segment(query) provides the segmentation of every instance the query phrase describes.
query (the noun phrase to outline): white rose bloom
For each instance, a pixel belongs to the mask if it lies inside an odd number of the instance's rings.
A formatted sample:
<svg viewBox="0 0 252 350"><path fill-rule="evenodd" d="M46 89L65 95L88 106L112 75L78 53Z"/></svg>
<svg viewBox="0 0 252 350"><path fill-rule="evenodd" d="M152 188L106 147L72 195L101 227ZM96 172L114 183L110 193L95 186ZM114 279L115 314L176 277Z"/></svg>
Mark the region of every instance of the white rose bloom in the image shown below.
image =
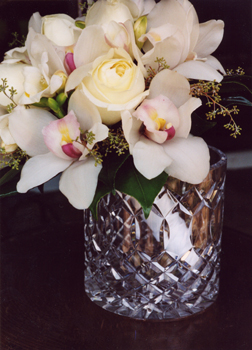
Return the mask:
<svg viewBox="0 0 252 350"><path fill-rule="evenodd" d="M99 110L103 123L110 125L114 124L121 119L121 111L126 110L132 110L148 95L149 91L145 91L145 84L144 77L139 67L134 64L129 54L124 49L115 49L111 48L108 53L96 59L93 64L91 70L85 69L85 67L81 67L73 72L74 74L70 75L66 87L66 91L73 87L77 87L81 81L81 89L83 93Z"/></svg>
<svg viewBox="0 0 252 350"><path fill-rule="evenodd" d="M126 1L120 0L113 0L103 1L99 0L90 8L88 12L85 20L86 26L95 25L101 25L105 31L110 21L115 21L118 23L123 23L128 20L132 20L131 21L133 25L134 17L138 17L139 11L137 6L134 2L130 0Z"/></svg>
<svg viewBox="0 0 252 350"><path fill-rule="evenodd" d="M43 17L42 18L38 12L34 13L29 22L29 27L32 27L35 31L44 35L56 45L59 46L70 46L75 44L81 32L81 29L75 26L75 20L69 16L64 14L60 14L48 15Z"/></svg>

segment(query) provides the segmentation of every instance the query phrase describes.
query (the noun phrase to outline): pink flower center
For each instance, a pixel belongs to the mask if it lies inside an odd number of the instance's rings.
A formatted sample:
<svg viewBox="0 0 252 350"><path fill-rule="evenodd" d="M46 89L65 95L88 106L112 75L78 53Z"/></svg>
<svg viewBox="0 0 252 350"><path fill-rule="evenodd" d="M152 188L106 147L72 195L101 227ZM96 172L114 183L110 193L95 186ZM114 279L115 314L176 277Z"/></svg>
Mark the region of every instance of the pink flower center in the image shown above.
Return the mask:
<svg viewBox="0 0 252 350"><path fill-rule="evenodd" d="M75 147L72 143L68 143L66 144L65 144L61 146L64 153L70 157L73 158L78 158L82 155L82 151L81 153L80 150Z"/></svg>
<svg viewBox="0 0 252 350"><path fill-rule="evenodd" d="M164 130L167 134L167 136L166 140L170 140L174 137L176 132L174 127L171 125L171 127L168 123L166 127L168 127L168 128Z"/></svg>
<svg viewBox="0 0 252 350"><path fill-rule="evenodd" d="M65 56L65 63L66 69L68 73L69 74L73 72L76 68L74 61L73 53L67 53Z"/></svg>

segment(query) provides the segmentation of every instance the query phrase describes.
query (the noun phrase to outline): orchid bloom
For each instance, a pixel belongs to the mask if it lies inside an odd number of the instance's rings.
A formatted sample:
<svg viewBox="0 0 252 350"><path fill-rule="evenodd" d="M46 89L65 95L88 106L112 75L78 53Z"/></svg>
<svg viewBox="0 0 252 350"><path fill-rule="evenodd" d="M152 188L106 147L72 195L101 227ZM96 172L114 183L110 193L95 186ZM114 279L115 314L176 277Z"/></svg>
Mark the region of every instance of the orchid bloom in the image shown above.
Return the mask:
<svg viewBox="0 0 252 350"><path fill-rule="evenodd" d="M36 144L37 147L46 147L47 151L36 155L29 159L25 164L22 170L20 180L17 185L17 190L22 193L26 192L30 189L47 181L62 171L63 173L60 180L59 189L68 199L73 206L78 209L85 209L91 204L96 189L99 173L102 167L99 163L97 166L94 157L87 157L89 152L93 147L95 143L105 139L108 135L108 128L99 121L93 120L88 111L89 110L85 109L81 111L81 117L79 122L72 110L64 118L53 120L42 129L31 132L29 141L27 138L23 139L22 149L26 150L26 146ZM87 130L94 135L94 139L88 146L85 140L82 141L82 134L80 130ZM36 114L32 115L36 120Z"/></svg>
<svg viewBox="0 0 252 350"><path fill-rule="evenodd" d="M197 79L222 81L222 76L218 71L224 74L225 72L219 61L211 55L218 47L223 37L224 25L223 21L219 20L212 20L205 23L199 24L197 14L192 4L187 0L169 0L158 2L154 8L148 16L148 24L147 33L138 40L145 42L144 49L145 53L142 59L143 64L148 65L155 69L157 65L155 62L156 57L163 57L170 69L174 70L188 78Z"/></svg>
<svg viewBox="0 0 252 350"><path fill-rule="evenodd" d="M190 87L186 78L175 72L166 69L157 74L153 79L150 85L150 91L149 98L145 100L133 114L129 111L122 112L122 123L125 136L129 144L130 152L133 157L135 166L146 178L151 179L157 176L164 171L168 174L181 180L187 182L194 184L200 183L205 177L209 170L209 151L207 146L203 139L189 135L191 124L191 113L201 105L201 99L190 97Z"/></svg>
<svg viewBox="0 0 252 350"><path fill-rule="evenodd" d="M51 97L58 91L63 88L67 77L65 68L62 60L55 50L49 39L47 39L44 35L36 33L31 27L27 36L26 45L27 51L31 64L32 65L25 65L23 71L24 81L22 91L23 93L19 101L20 104L32 104L40 101L41 97Z"/></svg>

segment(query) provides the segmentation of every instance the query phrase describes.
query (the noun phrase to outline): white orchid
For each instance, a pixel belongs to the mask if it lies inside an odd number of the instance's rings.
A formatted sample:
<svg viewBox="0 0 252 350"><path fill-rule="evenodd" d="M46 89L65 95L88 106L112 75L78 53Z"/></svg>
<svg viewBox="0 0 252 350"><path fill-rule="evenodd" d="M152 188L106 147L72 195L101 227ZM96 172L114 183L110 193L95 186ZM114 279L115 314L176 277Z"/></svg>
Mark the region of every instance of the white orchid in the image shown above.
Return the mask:
<svg viewBox="0 0 252 350"><path fill-rule="evenodd" d="M154 69L158 63L155 63L156 57L163 57L170 68L178 72L188 78L197 79L222 81L222 76L218 71L225 73L224 69L218 60L211 55L219 45L223 36L224 23L220 20L216 21L212 20L205 23L199 24L197 14L192 4L187 0L182 1L172 0L158 2L148 16L148 24L147 33L140 38L139 41L146 41L144 48L145 54L142 58L143 64L149 65Z"/></svg>
<svg viewBox="0 0 252 350"><path fill-rule="evenodd" d="M37 115L34 109L29 110L15 111L10 119L11 125L11 131L17 143L22 149L27 151L27 154L33 156L25 164L22 170L20 180L17 185L18 192L23 193L34 187L46 182L59 173L63 171L60 181L59 187L61 192L67 197L72 205L78 209L83 209L88 207L91 203L97 186L98 176L102 166L96 163L95 159L87 156L95 143L105 139L108 135L108 129L100 121L97 114L95 119L89 115L89 111L85 109L81 111L81 117L78 122L74 112L70 111L67 116L59 120L52 116L49 112L41 111ZM81 129L94 133L94 138L88 147L81 140ZM25 127L27 131L24 136L22 132L19 136L17 131L20 130L20 123L22 123L22 131ZM27 123L27 117L31 118L31 124ZM48 114L46 120L45 115L41 115L42 112ZM20 113L20 117L18 121L16 113ZM34 122L37 127L39 122L39 127L34 128ZM41 124L45 124L42 129Z"/></svg>
<svg viewBox="0 0 252 350"><path fill-rule="evenodd" d="M57 91L63 87L66 79L66 72L62 58L58 54L49 39L47 39L44 35L36 33L31 27L27 37L26 44L27 52L31 62L31 65L26 66L23 71L24 78L23 87L24 91L19 102L21 104L31 104L40 101L41 97L52 97Z"/></svg>
<svg viewBox="0 0 252 350"><path fill-rule="evenodd" d="M149 98L144 101L136 111L132 114L128 111L122 112L122 123L125 136L130 146L130 152L133 156L135 166L146 178L151 179L157 176L164 171L170 175L184 181L195 184L201 182L205 177L209 170L209 151L207 146L201 138L189 136L191 125L191 113L202 104L200 99L190 97L190 87L186 78L175 72L168 70L163 70L155 76L151 83ZM143 121L144 129L142 126Z"/></svg>

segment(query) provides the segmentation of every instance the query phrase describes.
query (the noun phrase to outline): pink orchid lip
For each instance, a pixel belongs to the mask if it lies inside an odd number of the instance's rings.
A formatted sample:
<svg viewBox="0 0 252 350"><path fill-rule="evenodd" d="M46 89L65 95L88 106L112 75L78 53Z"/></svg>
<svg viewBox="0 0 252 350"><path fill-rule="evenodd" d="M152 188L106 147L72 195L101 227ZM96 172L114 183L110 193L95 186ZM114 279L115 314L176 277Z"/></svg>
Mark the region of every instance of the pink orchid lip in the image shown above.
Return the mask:
<svg viewBox="0 0 252 350"><path fill-rule="evenodd" d="M61 146L64 153L70 157L73 158L79 158L82 154L82 152L77 149L72 143L68 143L66 144Z"/></svg>
<svg viewBox="0 0 252 350"><path fill-rule="evenodd" d="M67 53L65 56L65 62L66 68L68 72L68 74L72 73L76 68L74 61L73 53Z"/></svg>
<svg viewBox="0 0 252 350"><path fill-rule="evenodd" d="M167 132L167 136L166 140L170 140L174 137L176 132L174 127L172 125L170 128L165 130L166 134Z"/></svg>

